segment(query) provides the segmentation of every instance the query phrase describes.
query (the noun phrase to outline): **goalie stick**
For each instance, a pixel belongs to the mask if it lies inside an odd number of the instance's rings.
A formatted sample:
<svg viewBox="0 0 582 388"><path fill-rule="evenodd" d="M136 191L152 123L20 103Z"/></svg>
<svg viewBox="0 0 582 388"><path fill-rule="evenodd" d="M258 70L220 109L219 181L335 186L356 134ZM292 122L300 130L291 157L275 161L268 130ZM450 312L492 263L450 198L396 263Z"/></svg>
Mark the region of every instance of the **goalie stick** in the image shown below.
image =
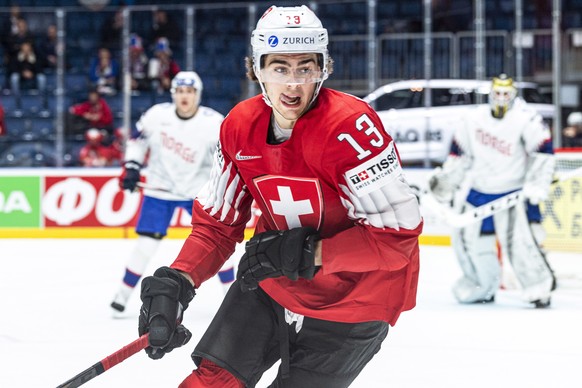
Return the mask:
<svg viewBox="0 0 582 388"><path fill-rule="evenodd" d="M98 362L59 386L56 388L75 388L80 386L97 376L142 350L146 348L149 344L148 339L148 334L146 333L139 338Z"/></svg>
<svg viewBox="0 0 582 388"><path fill-rule="evenodd" d="M158 187L151 186L146 183L142 182L138 182L137 185L141 190L146 189L163 192L170 193L172 192L169 189Z"/></svg>
<svg viewBox="0 0 582 388"><path fill-rule="evenodd" d="M190 198L190 196L188 195L182 194L184 193L174 191L166 188L161 187L151 186L146 183L142 182L138 182L136 186L142 190L151 190L181 196L185 198Z"/></svg>
<svg viewBox="0 0 582 388"><path fill-rule="evenodd" d="M425 190L421 198L421 204L427 207L448 224L455 228L462 228L495 214L500 211L513 207L519 202L524 200L523 190L519 190L506 195L481 206L469 210L462 213L457 213L449 206L438 201L429 190ZM565 181L578 176L582 176L582 166L553 180L552 184Z"/></svg>

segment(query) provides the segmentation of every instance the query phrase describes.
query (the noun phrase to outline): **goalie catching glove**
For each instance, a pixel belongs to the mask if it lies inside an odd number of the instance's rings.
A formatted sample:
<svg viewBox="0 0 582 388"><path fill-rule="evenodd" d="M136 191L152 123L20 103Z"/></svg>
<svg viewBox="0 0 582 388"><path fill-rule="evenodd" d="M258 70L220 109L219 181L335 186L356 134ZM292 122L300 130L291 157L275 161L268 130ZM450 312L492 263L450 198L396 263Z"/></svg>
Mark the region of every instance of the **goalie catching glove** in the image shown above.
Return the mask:
<svg viewBox="0 0 582 388"><path fill-rule="evenodd" d="M311 280L316 272L315 262L315 246L319 238L316 230L310 227L301 227L283 231L269 231L255 235L246 243L245 252L241 259L236 277L240 282L241 290L244 292L257 289L259 282L265 279L285 276L294 281L300 277Z"/></svg>
<svg viewBox="0 0 582 388"><path fill-rule="evenodd" d="M194 287L181 273L168 267L161 267L155 271L154 275L144 278L142 282L141 294L142 306L140 312L138 330L140 336L149 332L149 346L145 350L149 357L153 359L159 359L172 350L185 344L191 339L191 334L181 323L184 312L195 295Z"/></svg>

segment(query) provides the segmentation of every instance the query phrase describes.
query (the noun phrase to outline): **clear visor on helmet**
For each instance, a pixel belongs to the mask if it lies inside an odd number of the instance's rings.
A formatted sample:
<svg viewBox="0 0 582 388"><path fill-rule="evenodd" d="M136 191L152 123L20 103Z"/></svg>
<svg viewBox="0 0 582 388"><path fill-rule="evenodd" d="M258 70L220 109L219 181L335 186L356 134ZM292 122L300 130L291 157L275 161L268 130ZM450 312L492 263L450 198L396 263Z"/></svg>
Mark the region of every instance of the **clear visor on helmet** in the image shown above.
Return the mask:
<svg viewBox="0 0 582 388"><path fill-rule="evenodd" d="M268 83L291 84L303 84L318 83L323 81L325 76L324 72L315 69L311 67L302 67L293 69L285 66L279 66L271 67L271 66L260 70L260 78L262 82Z"/></svg>

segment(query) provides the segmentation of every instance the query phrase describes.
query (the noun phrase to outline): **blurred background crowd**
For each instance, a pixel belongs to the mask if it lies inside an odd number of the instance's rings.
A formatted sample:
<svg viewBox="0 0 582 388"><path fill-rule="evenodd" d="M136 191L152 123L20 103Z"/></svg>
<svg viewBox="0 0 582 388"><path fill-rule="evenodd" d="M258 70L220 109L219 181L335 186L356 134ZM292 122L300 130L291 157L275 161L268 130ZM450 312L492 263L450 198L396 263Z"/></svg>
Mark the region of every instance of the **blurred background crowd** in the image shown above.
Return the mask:
<svg viewBox="0 0 582 388"><path fill-rule="evenodd" d="M248 36L261 10L273 2L252 2L232 1L227 3L174 0L169 4L151 0L24 0L20 1L0 1L1 55L0 80L0 166L119 166L125 140L138 117L153 104L169 100L170 79L180 70L196 70L203 79L205 90L202 103L226 114L239 101L259 91L245 79L244 59L248 51ZM431 76L435 78L488 78L502 72L516 74L515 50L519 45L523 59L520 72L522 80L538 82L541 93L552 99L555 34L552 0L523 1L522 43L516 43L516 0L432 0L431 5L432 60ZM316 11L331 34L330 53L335 61L335 72L328 82L329 86L363 97L381 85L398 80L423 78L426 74L424 51L425 2L421 0L400 1L396 0L352 1L305 1ZM568 116L580 110L580 87L582 80L582 0L562 0L559 24L561 65L561 81L569 92L560 102L564 125L564 145L582 146L582 115ZM485 41L484 71L478 74L476 59L476 9L483 6L479 21L483 22Z"/></svg>

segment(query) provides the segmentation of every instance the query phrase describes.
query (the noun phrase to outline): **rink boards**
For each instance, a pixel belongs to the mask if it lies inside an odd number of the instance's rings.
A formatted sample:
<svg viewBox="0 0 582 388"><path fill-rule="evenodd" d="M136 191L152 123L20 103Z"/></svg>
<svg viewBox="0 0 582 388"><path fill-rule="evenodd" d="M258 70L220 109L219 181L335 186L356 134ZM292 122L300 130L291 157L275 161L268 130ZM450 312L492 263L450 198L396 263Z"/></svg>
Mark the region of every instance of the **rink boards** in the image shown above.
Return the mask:
<svg viewBox="0 0 582 388"><path fill-rule="evenodd" d="M4 169L0 171L0 238L135 238L134 228L143 194L120 191L118 183L120 168L86 169ZM574 179L553 186L550 198L542 206L545 227L548 233L547 248L582 252L582 180ZM425 225L420 244L435 245L450 245L450 228L427 209L422 208ZM174 214L167 238L185 238L190 230L190 215L181 209ZM410 184L420 191L425 188L429 169L405 169L406 177ZM256 210L247 226L245 237L251 236L258 215Z"/></svg>

